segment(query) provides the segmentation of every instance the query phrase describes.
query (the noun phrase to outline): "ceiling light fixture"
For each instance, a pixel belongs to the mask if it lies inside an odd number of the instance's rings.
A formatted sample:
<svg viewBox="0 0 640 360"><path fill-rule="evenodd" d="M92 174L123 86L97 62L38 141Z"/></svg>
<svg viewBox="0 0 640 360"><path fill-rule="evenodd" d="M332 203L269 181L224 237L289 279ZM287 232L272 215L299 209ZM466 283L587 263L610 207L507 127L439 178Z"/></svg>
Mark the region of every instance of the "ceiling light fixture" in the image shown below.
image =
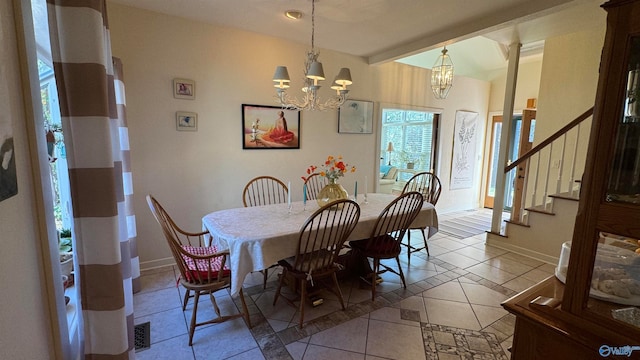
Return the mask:
<svg viewBox="0 0 640 360"><path fill-rule="evenodd" d="M316 60L320 54L315 49L314 43L315 31L315 0L312 0L312 15L311 50L307 52L305 61L304 84L302 89L303 93L303 98L299 100L288 95L286 89L290 87L290 78L286 66L277 66L273 79L277 94L276 96L277 100L284 108L296 110L317 110L336 109L342 105L347 98L348 92L347 86L352 84L351 74L349 68L342 68L334 80L331 89L336 91L336 95L322 102L318 96L318 91L321 86L317 83L325 79L322 64Z"/></svg>
<svg viewBox="0 0 640 360"><path fill-rule="evenodd" d="M301 12L297 10L289 10L285 12L285 16L290 19L295 20L301 19L303 15L302 12Z"/></svg>
<svg viewBox="0 0 640 360"><path fill-rule="evenodd" d="M436 61L431 71L431 84L432 90L436 99L446 99L453 82L454 71L454 67L450 57L447 53L446 45L441 54Z"/></svg>

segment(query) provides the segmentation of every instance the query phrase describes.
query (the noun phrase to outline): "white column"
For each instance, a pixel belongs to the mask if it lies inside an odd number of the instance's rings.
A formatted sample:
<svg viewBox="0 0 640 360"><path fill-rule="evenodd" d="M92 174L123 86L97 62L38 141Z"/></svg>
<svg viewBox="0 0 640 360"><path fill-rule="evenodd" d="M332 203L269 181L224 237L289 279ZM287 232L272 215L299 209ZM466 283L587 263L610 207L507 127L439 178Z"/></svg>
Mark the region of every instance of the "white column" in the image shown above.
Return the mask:
<svg viewBox="0 0 640 360"><path fill-rule="evenodd" d="M491 232L496 233L500 233L502 218L502 214L504 207L505 183L505 177L504 168L507 164L508 151L510 147L510 136L512 123L515 93L517 81L517 74L519 63L520 51L521 43L515 42L509 46L509 61L508 65L503 110L503 116L500 145L498 152L498 164L496 178L496 187L491 228Z"/></svg>

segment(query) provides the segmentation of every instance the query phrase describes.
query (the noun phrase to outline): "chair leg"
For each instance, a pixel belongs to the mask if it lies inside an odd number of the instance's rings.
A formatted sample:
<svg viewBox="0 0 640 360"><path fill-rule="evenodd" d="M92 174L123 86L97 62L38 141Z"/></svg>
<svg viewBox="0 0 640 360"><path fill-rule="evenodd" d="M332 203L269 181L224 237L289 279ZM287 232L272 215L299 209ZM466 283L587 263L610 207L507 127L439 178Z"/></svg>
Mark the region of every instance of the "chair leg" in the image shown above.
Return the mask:
<svg viewBox="0 0 640 360"><path fill-rule="evenodd" d="M239 291L239 295L241 302L245 320L249 329L251 329L250 314L249 316L248 308L245 301L242 288L241 287Z"/></svg>
<svg viewBox="0 0 640 360"><path fill-rule="evenodd" d="M407 229L407 233L406 231L407 237L407 249L408 265L410 265L410 260L412 251L411 242L411 229Z"/></svg>
<svg viewBox="0 0 640 360"><path fill-rule="evenodd" d="M218 318L221 317L221 313L216 300L213 292L209 292L210 299L212 304L214 308L215 313L217 314Z"/></svg>
<svg viewBox="0 0 640 360"><path fill-rule="evenodd" d="M428 245L427 242L427 238L425 232L426 228L421 228L423 239L424 241L424 245L427 252L427 255L430 256L429 251Z"/></svg>
<svg viewBox="0 0 640 360"><path fill-rule="evenodd" d="M333 283L334 281L334 286L336 287L338 296L339 299L342 307L342 310L345 310L345 306L342 293L338 282L336 272L332 273Z"/></svg>
<svg viewBox="0 0 640 360"><path fill-rule="evenodd" d="M373 270L371 282L372 284L372 301L376 300L375 299L376 288L377 278L379 270L380 264L380 259L374 258L373 261Z"/></svg>
<svg viewBox="0 0 640 360"><path fill-rule="evenodd" d="M400 256L396 256L396 260L398 265L399 275L403 284L403 286L406 290L406 284L403 272L400 264L399 257Z"/></svg>
<svg viewBox="0 0 640 360"><path fill-rule="evenodd" d="M300 320L299 325L301 329L303 327L304 309L305 301L307 294L306 295L307 289L307 283L306 279L302 279L301 282L301 288L300 309Z"/></svg>
<svg viewBox="0 0 640 360"><path fill-rule="evenodd" d="M266 289L266 285L268 277L268 269L263 269L265 270L261 270L261 271L263 275L263 289Z"/></svg>
<svg viewBox="0 0 640 360"><path fill-rule="evenodd" d="M183 303L183 307L182 308L184 312L186 309L187 303L188 305L188 301L190 294L190 289L187 289L185 288L186 291L185 292Z"/></svg>
<svg viewBox="0 0 640 360"><path fill-rule="evenodd" d="M284 267L282 274L280 275L280 279L278 285L274 298L273 305L275 306L276 303L280 295L281 290L284 280L285 277L287 273L287 269L285 268Z"/></svg>
<svg viewBox="0 0 640 360"><path fill-rule="evenodd" d="M190 327L189 332L189 346L192 346L192 341L196 325L196 317L199 299L200 291L196 290L194 296L194 306L192 314Z"/></svg>

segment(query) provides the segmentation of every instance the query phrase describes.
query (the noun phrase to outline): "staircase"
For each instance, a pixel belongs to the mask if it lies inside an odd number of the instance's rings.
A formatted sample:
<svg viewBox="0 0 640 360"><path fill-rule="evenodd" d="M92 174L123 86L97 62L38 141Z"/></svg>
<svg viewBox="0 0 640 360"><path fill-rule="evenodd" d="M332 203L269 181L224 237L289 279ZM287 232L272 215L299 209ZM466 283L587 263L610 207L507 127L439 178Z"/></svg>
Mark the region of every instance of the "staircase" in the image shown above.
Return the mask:
<svg viewBox="0 0 640 360"><path fill-rule="evenodd" d="M491 232L487 234L487 244L505 249L549 263L556 264L560 254L562 243L572 239L576 214L578 209L580 181L576 174L582 174L586 158L586 148L589 136L589 127L584 122L592 117L593 108L591 108L512 163L505 167L506 178L524 177L523 200L519 203L513 203L511 217L502 228L500 233Z"/></svg>

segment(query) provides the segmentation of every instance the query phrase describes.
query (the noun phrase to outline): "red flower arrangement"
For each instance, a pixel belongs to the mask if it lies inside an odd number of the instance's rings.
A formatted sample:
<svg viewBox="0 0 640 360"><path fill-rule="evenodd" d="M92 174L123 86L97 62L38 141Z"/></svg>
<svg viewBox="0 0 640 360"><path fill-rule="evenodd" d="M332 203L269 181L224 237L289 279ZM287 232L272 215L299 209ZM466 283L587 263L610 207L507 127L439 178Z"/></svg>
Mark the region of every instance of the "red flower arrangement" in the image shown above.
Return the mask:
<svg viewBox="0 0 640 360"><path fill-rule="evenodd" d="M342 177L347 172L356 172L356 166L351 166L343 161L342 156L336 157L329 155L326 161L320 165L320 170L319 175L327 177L331 182L335 182L338 177ZM316 165L312 165L307 168L306 173L309 175L314 174L319 169ZM302 177L303 181L306 181L306 177Z"/></svg>

